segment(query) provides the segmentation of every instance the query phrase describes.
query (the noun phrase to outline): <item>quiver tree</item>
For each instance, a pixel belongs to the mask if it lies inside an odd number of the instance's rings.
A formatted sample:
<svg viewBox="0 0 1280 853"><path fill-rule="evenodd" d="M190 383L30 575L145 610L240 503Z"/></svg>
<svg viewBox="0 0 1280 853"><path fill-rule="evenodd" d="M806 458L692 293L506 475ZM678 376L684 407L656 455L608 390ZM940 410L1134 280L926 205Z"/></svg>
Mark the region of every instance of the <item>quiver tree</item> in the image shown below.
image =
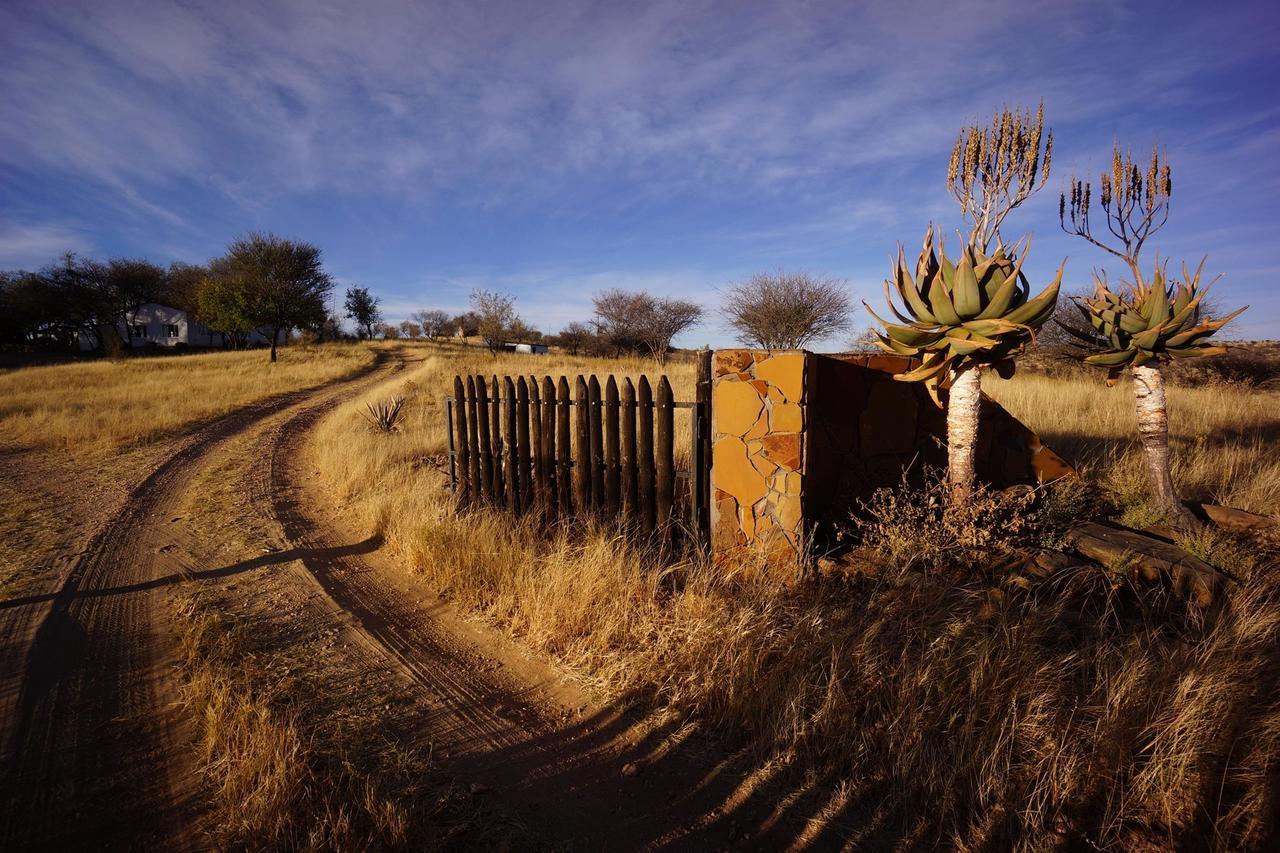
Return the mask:
<svg viewBox="0 0 1280 853"><path fill-rule="evenodd" d="M1218 320L1201 317L1201 305L1212 284L1200 287L1204 259L1192 275L1184 262L1181 281L1170 281L1166 265L1157 259L1149 279L1140 268L1140 252L1145 242L1167 222L1172 187L1170 166L1155 148L1144 172L1118 145L1113 152L1111 171L1100 176L1099 201L1111 240L1095 238L1091 226L1092 184L1072 178L1069 194L1060 196L1060 224L1067 233L1079 236L1124 262L1133 278L1112 291L1104 271L1096 273L1094 294L1075 301L1086 325L1062 324L1081 346L1083 363L1107 369L1107 386L1114 386L1125 369L1132 374L1139 433L1145 457L1151 496L1154 506L1185 526L1197 523L1178 499L1172 480L1168 433L1168 413L1161 365L1169 360L1223 354L1227 348L1215 345L1208 339L1246 308Z"/></svg>
<svg viewBox="0 0 1280 853"><path fill-rule="evenodd" d="M1063 271L1061 266L1052 282L1032 299L1029 285L1021 270L1030 240L1008 252L999 246L991 257L972 245L964 247L958 262L951 261L940 244L935 254L932 226L929 226L913 277L900 248L892 282L886 282L886 299L899 324L887 322L866 307L885 329L877 335L877 344L886 352L922 358L920 366L894 379L926 382L934 399L941 403L940 389L947 389L948 469L952 493L959 499L968 495L974 482L982 368L992 366L1003 379L1013 375L1015 358L1032 339L1035 331L1054 313ZM890 293L891 285L906 306L899 312Z"/></svg>
<svg viewBox="0 0 1280 853"><path fill-rule="evenodd" d="M1006 251L999 230L1009 213L1031 196L1048 178L1053 143L1052 132L1044 133L1042 104L1034 117L1028 112L1006 109L994 117L990 127L975 125L962 128L951 154L947 184L972 229L958 261L952 262L941 243L935 253L933 227L928 228L913 278L900 246L891 281L886 281L886 301L900 324L886 322L868 308L885 329L877 335L879 347L891 353L921 357L921 366L894 377L899 380L926 382L933 399L946 407L948 427L948 478L953 498L963 500L973 491L983 368L992 365L1003 379L1013 375L1014 359L1034 337L1036 331L1055 311L1065 259L1053 281L1033 298L1021 269L1029 248L1029 237ZM894 288L905 307L899 312L889 291Z"/></svg>

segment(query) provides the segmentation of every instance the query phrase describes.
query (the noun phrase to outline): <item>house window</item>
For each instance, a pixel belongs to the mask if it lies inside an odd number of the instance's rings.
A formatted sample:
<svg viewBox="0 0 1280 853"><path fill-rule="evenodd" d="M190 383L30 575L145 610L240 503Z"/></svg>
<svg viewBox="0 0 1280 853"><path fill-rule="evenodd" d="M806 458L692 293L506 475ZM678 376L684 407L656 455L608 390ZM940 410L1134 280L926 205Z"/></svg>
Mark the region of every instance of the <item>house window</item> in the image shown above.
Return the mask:
<svg viewBox="0 0 1280 853"><path fill-rule="evenodd" d="M146 324L132 324L132 337L145 338L147 334L147 328Z"/></svg>
<svg viewBox="0 0 1280 853"><path fill-rule="evenodd" d="M177 338L179 335L179 328L177 324L168 324L166 327L167 332L167 336L172 339L173 338Z"/></svg>

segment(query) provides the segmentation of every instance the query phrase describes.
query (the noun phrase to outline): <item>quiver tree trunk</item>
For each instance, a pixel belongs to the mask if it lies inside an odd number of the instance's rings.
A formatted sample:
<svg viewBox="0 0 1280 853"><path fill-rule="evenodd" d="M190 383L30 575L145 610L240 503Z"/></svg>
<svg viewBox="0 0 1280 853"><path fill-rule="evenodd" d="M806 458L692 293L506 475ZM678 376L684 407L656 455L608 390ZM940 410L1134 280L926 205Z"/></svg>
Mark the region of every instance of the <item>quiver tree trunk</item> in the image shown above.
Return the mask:
<svg viewBox="0 0 1280 853"><path fill-rule="evenodd" d="M1168 435L1168 419L1166 397L1162 374L1156 365L1132 366L1133 385L1138 428L1147 468L1151 499L1156 508L1172 515L1176 521L1186 524L1193 524L1194 520L1179 500L1173 486Z"/></svg>
<svg viewBox="0 0 1280 853"><path fill-rule="evenodd" d="M954 371L947 399L948 461L948 480L952 497L957 500L965 500L971 495L975 479L975 470L981 394L981 365L966 365Z"/></svg>

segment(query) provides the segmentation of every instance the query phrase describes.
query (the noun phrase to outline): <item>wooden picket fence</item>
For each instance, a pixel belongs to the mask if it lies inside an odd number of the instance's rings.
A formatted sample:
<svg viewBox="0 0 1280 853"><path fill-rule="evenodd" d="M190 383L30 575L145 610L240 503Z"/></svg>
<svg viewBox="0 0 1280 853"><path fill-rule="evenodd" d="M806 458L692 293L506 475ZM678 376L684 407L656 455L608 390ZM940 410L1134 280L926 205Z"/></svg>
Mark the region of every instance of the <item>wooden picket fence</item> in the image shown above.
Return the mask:
<svg viewBox="0 0 1280 853"><path fill-rule="evenodd" d="M706 388L700 377L697 401L675 402L667 376L659 377L655 387L645 375L637 380L576 376L571 394L569 377L455 376L453 394L444 401L449 438L450 483L459 505L479 503L502 507L518 515L533 512L547 518L591 516L616 519L644 531L683 529L704 542L709 528L710 390L708 359ZM690 409L693 437L690 471L677 471L675 459L675 410Z"/></svg>

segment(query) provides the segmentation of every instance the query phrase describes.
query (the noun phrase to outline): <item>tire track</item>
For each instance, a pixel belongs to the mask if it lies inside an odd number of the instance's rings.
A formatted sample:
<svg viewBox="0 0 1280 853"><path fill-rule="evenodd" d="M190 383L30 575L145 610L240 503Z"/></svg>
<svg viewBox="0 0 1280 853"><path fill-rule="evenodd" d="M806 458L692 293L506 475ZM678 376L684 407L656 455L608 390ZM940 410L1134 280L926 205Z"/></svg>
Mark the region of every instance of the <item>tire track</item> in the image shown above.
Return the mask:
<svg viewBox="0 0 1280 853"><path fill-rule="evenodd" d="M0 604L0 621L9 637L2 660L3 695L15 697L2 723L5 775L5 847L128 849L142 846L181 850L201 845L194 828L200 808L171 670L170 638L158 602L174 569L184 575L187 567L166 553L168 510L179 502L191 472L224 443L266 418L311 399L329 400L352 383L377 375L388 359L380 352L372 365L334 384L278 396L246 407L194 431L130 493L128 501L96 533L54 594ZM44 608L39 618L32 618L31 608Z"/></svg>

